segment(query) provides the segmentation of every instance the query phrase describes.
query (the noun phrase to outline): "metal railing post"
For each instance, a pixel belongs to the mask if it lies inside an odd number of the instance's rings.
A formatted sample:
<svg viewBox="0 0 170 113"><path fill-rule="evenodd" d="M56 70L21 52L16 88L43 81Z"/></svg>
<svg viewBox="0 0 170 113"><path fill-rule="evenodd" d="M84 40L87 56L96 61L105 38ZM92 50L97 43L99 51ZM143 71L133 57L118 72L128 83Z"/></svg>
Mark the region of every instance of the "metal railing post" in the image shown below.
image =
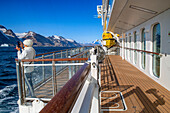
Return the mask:
<svg viewBox="0 0 170 113"><path fill-rule="evenodd" d="M18 89L19 99L19 103L22 105L24 103L23 92L22 79L22 75L21 66L21 62L20 61L16 61L16 65L17 77ZM17 64L18 62L18 66Z"/></svg>
<svg viewBox="0 0 170 113"><path fill-rule="evenodd" d="M25 63L21 62L21 67L22 73L21 71L22 75L22 79L23 83L22 81L23 91L23 98L24 100L26 96L26 92L25 87L26 89L25 84L26 86L25 81L25 77L24 68L23 64Z"/></svg>
<svg viewBox="0 0 170 113"><path fill-rule="evenodd" d="M77 49L78 53L80 53L81 49L80 51L81 48L82 47L78 48Z"/></svg>
<svg viewBox="0 0 170 113"><path fill-rule="evenodd" d="M53 53L53 59L55 59L55 53Z"/></svg>
<svg viewBox="0 0 170 113"><path fill-rule="evenodd" d="M85 54L84 53L82 58L85 58ZM85 51L85 47L83 47L83 51Z"/></svg>
<svg viewBox="0 0 170 113"><path fill-rule="evenodd" d="M74 52L74 48L73 47L71 54L71 56L75 54Z"/></svg>
<svg viewBox="0 0 170 113"><path fill-rule="evenodd" d="M75 74L77 71L77 65L75 65ZM77 63L77 61L74 62Z"/></svg>
<svg viewBox="0 0 170 113"><path fill-rule="evenodd" d="M52 66L53 64L52 69L52 80L53 92L53 96L56 94L57 90L56 76L56 72L55 61L52 61ZM53 53L53 59L55 59L55 53Z"/></svg>
<svg viewBox="0 0 170 113"><path fill-rule="evenodd" d="M53 91L53 95L54 97L57 91L57 87L56 83L57 85L56 80L56 72L55 61L52 61L52 66L53 64L52 69L52 83Z"/></svg>
<svg viewBox="0 0 170 113"><path fill-rule="evenodd" d="M66 51L66 58L68 58L68 48Z"/></svg>
<svg viewBox="0 0 170 113"><path fill-rule="evenodd" d="M69 79L71 79L72 75L72 70L70 64L69 66ZM71 58L71 56L68 56L68 58ZM67 61L70 63L71 63L71 61Z"/></svg>
<svg viewBox="0 0 170 113"><path fill-rule="evenodd" d="M72 49L68 50L70 51L70 54L68 55L72 56Z"/></svg>
<svg viewBox="0 0 170 113"><path fill-rule="evenodd" d="M72 74L73 76L76 72L76 68L74 64L73 69L73 74ZM75 63L76 63L76 61L72 61Z"/></svg>
<svg viewBox="0 0 170 113"><path fill-rule="evenodd" d="M77 50L78 49L74 48L74 52L76 53L73 54L77 54Z"/></svg>
<svg viewBox="0 0 170 113"><path fill-rule="evenodd" d="M45 66L42 66L42 69L43 81L45 81ZM42 59L44 59L44 55L42 55ZM44 64L44 61L42 61L42 64Z"/></svg>
<svg viewBox="0 0 170 113"><path fill-rule="evenodd" d="M63 52L61 50L61 59L63 58ZM63 62L61 61L61 65ZM63 66L60 67L63 68Z"/></svg>
<svg viewBox="0 0 170 113"><path fill-rule="evenodd" d="M61 59L63 57L62 53L63 53L61 50Z"/></svg>

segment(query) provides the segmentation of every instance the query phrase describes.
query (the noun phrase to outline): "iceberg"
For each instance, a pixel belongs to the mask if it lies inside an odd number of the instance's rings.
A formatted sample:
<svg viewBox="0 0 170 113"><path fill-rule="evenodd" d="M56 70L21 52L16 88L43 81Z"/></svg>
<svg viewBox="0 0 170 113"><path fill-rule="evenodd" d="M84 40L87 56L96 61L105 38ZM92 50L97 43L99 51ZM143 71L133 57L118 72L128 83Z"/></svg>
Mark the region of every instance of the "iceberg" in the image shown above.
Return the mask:
<svg viewBox="0 0 170 113"><path fill-rule="evenodd" d="M1 47L9 47L9 45L7 44L1 44L0 48Z"/></svg>

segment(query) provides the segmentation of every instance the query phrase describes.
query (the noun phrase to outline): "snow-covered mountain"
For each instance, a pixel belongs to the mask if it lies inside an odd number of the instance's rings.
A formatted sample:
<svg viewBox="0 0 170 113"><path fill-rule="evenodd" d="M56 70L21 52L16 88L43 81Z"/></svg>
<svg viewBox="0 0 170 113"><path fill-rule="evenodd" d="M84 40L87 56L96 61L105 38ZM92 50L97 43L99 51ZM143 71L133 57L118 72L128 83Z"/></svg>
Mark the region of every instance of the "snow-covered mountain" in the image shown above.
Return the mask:
<svg viewBox="0 0 170 113"><path fill-rule="evenodd" d="M92 41L91 43L79 43L83 46L92 46L101 45L101 41L97 40L94 40L96 41Z"/></svg>
<svg viewBox="0 0 170 113"><path fill-rule="evenodd" d="M26 32L26 35L22 37L21 36L20 34L20 40L23 41L26 39L32 39L33 41L33 46L52 46L55 44L52 42L47 38L41 35L31 31L30 30L27 34Z"/></svg>
<svg viewBox="0 0 170 113"><path fill-rule="evenodd" d="M11 29L8 29L1 25L0 26L0 46L5 44L11 46L15 46L17 43L17 41L21 41L19 39Z"/></svg>
<svg viewBox="0 0 170 113"><path fill-rule="evenodd" d="M25 40L26 39L33 39L34 44L32 45L37 46L51 46L66 47L71 47L82 46L75 41L70 39L65 39L64 37L60 36L53 35L53 36L46 37L44 36L31 31L27 32L29 33L16 33L16 34L21 41Z"/></svg>
<svg viewBox="0 0 170 113"><path fill-rule="evenodd" d="M23 38L26 34L27 36L27 32L23 33L15 33L18 38Z"/></svg>
<svg viewBox="0 0 170 113"><path fill-rule="evenodd" d="M33 46L50 46L67 47L72 47L81 46L80 44L73 40L69 39L65 39L64 37L60 36L53 35L53 36L46 37L40 34L36 33L32 31L21 33L15 33L11 30L10 29L6 29L4 26L0 25L0 46L6 44L8 44L10 46L15 46L17 43L17 41L22 41L26 39L32 39L34 43Z"/></svg>
<svg viewBox="0 0 170 113"><path fill-rule="evenodd" d="M54 46L58 46L71 47L82 46L80 44L73 40L69 39L65 39L64 37L60 36L53 35L53 36L46 37L54 43Z"/></svg>
<svg viewBox="0 0 170 113"><path fill-rule="evenodd" d="M7 30L4 26L0 25L0 29L4 34Z"/></svg>

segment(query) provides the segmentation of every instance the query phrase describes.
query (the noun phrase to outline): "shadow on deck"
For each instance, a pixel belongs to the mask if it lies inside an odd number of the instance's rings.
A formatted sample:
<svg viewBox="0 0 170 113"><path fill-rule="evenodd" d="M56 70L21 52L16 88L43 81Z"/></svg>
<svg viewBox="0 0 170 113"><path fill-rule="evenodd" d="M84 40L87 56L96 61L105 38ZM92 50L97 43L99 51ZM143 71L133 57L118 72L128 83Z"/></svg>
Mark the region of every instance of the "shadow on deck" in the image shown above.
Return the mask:
<svg viewBox="0 0 170 113"><path fill-rule="evenodd" d="M126 61L122 60L120 56L106 56L104 62L100 65L101 69L101 91L121 91L125 100L127 106L127 110L125 111L117 111L117 112L138 113L158 113L162 112L166 113L170 112L169 105L170 107L170 95L169 91L164 88L146 75L130 64ZM121 109L122 107L121 102L121 98L122 97L118 96L112 99L102 99L101 102L101 107L112 107L116 105L116 103L120 104L120 106L114 109ZM114 95L108 94L102 94L102 97L105 97L107 95ZM104 111L104 112L108 112L108 111ZM113 112L111 111L109 111L109 112Z"/></svg>

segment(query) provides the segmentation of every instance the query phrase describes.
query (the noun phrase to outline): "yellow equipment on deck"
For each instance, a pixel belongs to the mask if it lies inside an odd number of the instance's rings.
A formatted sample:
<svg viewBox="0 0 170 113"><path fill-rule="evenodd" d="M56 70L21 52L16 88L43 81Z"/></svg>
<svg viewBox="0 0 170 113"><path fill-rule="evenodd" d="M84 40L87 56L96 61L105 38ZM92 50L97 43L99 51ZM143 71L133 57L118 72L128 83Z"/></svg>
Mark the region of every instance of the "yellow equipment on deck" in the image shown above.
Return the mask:
<svg viewBox="0 0 170 113"><path fill-rule="evenodd" d="M102 38L104 47L105 46L109 49L110 48L115 45L116 45L116 41L117 42L113 37L114 37L114 34L110 32L105 31L104 33L103 31Z"/></svg>

